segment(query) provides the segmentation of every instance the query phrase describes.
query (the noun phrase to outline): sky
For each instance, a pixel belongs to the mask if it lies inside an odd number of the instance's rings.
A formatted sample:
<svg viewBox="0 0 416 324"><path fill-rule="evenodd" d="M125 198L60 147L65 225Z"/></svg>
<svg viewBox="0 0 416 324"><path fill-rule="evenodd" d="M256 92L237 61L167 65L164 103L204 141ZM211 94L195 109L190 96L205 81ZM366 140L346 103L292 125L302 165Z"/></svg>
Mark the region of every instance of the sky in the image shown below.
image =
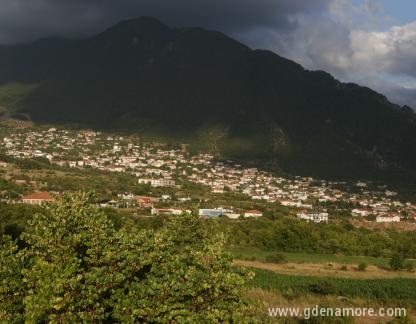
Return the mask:
<svg viewBox="0 0 416 324"><path fill-rule="evenodd" d="M416 0L410 0L149 0L0 0L0 44L20 43L51 36L78 37L85 37L101 31L115 23L125 19L143 16L153 16L173 27L188 27L197 26L221 31L254 48L263 48L271 50L282 56L289 58L312 70L325 70L344 82L355 82L372 88L386 95L391 101L416 108Z"/></svg>

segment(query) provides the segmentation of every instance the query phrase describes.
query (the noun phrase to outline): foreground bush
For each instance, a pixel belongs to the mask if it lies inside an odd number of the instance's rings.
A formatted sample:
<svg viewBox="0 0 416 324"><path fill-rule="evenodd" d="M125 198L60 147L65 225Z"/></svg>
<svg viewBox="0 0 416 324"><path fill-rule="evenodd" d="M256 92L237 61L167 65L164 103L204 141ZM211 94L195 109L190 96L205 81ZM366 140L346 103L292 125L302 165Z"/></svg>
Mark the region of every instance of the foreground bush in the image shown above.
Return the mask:
<svg viewBox="0 0 416 324"><path fill-rule="evenodd" d="M0 322L184 322L222 322L250 320L249 313L250 307L242 300L240 288L244 283L244 274L233 271L230 257L223 253L224 236L218 232L215 222L198 220L197 216L190 215L175 218L159 231L128 229L116 230L106 216L89 202L90 194L80 194L62 198L36 215L30 223L29 229L21 235L27 247L19 251L14 243L5 236L1 242L0 277L2 284L0 290Z"/></svg>

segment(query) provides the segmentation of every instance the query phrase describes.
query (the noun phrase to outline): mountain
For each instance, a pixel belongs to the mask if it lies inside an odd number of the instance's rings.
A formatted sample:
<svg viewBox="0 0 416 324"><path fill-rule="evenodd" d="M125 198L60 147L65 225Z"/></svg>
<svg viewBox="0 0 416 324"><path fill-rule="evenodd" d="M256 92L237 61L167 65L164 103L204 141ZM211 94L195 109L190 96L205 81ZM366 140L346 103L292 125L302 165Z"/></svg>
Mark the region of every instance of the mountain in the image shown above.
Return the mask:
<svg viewBox="0 0 416 324"><path fill-rule="evenodd" d="M176 141L189 142L193 148L206 148L223 158L232 158L248 164L265 166L274 170L283 170L296 174L335 178L392 178L415 179L416 169L416 114L409 108L392 104L382 95L370 89L353 84L339 82L326 72L305 70L302 66L266 50L253 50L221 33L197 28L170 28L154 18L144 17L122 22L97 35L80 40L52 38L40 40L33 43L10 46L0 46L0 106L11 114L44 123L79 124L100 128L138 131L144 136L157 134Z"/></svg>

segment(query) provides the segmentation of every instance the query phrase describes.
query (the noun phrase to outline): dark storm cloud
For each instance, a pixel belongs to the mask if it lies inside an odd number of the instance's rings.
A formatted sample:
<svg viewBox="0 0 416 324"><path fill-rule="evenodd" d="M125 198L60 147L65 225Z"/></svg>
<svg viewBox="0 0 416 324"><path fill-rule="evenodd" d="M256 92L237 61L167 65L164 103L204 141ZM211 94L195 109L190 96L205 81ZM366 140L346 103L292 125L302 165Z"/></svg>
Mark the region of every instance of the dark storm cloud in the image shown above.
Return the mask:
<svg viewBox="0 0 416 324"><path fill-rule="evenodd" d="M0 0L0 42L17 42L55 35L83 36L97 32L123 19L141 16L153 16L162 20L172 26L199 26L223 31L227 33L243 33L254 29L263 27L285 29L296 27L296 20L292 18L299 14L322 10L327 7L330 0L208 0L202 1L192 0L61 0Z"/></svg>

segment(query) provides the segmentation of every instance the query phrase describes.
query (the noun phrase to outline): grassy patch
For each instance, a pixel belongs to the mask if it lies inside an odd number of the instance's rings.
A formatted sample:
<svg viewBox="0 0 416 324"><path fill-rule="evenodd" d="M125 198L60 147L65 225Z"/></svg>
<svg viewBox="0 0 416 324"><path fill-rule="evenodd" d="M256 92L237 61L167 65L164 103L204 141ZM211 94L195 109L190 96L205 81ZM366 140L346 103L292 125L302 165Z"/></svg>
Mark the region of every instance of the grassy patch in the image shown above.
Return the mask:
<svg viewBox="0 0 416 324"><path fill-rule="evenodd" d="M10 113L20 108L20 103L31 93L37 88L37 84L31 84L19 83L16 82L0 85L0 105L4 110L7 109Z"/></svg>
<svg viewBox="0 0 416 324"><path fill-rule="evenodd" d="M330 262L342 264L354 264L367 263L365 264L384 267L388 267L389 260L385 258L378 258L366 256L353 256L329 254L306 253L298 252L278 252L285 256L288 262L299 263L330 263ZM248 249L240 248L231 248L228 250L234 258L239 259L265 261L267 256L276 252L277 251L269 251L246 248Z"/></svg>

